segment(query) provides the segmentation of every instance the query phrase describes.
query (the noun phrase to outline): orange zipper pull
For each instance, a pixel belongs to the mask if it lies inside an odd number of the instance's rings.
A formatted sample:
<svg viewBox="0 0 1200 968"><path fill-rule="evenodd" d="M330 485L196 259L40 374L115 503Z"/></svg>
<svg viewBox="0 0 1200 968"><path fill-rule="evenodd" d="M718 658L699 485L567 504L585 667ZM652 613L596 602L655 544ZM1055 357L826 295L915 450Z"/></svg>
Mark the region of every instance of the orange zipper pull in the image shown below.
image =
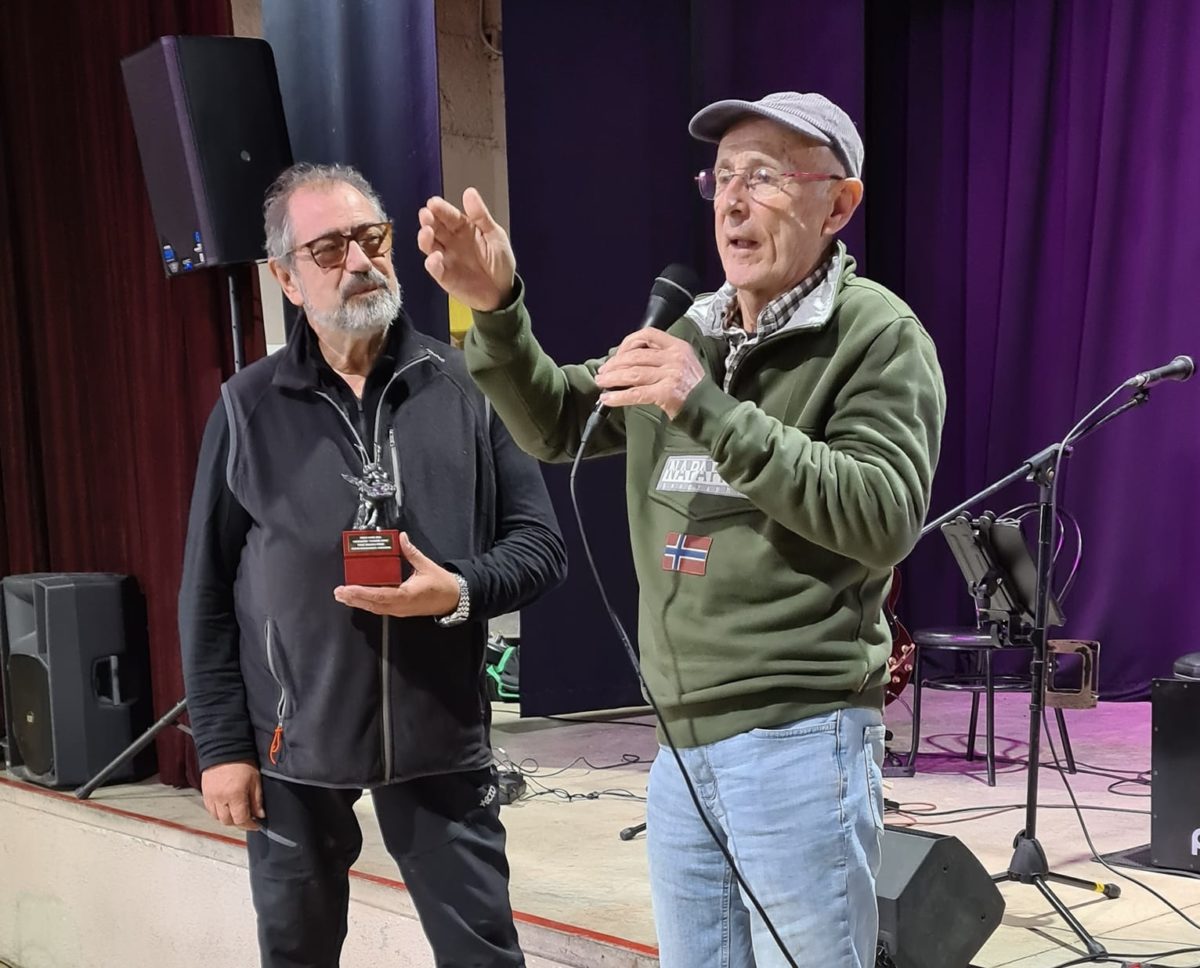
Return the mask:
<svg viewBox="0 0 1200 968"><path fill-rule="evenodd" d="M280 724L276 726L269 751L269 758L272 765L278 764L278 755L282 749L283 745L283 726Z"/></svg>

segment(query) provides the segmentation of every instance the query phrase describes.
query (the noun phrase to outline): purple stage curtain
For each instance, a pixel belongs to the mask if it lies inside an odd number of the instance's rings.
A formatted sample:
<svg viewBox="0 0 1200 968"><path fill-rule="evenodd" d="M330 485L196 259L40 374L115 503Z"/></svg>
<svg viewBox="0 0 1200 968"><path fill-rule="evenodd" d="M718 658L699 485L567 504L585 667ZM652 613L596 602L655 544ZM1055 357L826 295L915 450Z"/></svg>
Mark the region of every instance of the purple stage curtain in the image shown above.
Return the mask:
<svg viewBox="0 0 1200 968"><path fill-rule="evenodd" d="M932 514L949 509L1057 439L1112 388L1131 375L1200 348L1200 6L1189 0L868 5L868 192L875 202L867 234L872 274L904 295L931 331L939 349L949 389L949 413ZM1102 641L1101 688L1107 698L1144 698L1150 678L1169 673L1174 657L1200 648L1191 607L1200 557L1200 379L1184 386L1162 385L1147 404L1080 443L1063 483L1061 502L1079 517L1085 535L1084 563L1068 603L1066 635ZM940 536L932 534L907 563L904 608L910 627L969 617L967 591ZM1032 485L1018 483L982 506L999 511L1037 496Z"/></svg>

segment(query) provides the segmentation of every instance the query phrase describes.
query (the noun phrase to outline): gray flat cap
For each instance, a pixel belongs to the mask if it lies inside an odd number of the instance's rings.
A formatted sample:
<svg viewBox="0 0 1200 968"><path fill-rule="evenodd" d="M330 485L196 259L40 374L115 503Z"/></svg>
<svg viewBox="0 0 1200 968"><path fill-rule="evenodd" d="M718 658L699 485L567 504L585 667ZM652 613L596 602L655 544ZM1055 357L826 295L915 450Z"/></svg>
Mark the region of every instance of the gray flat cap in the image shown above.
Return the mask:
<svg viewBox="0 0 1200 968"><path fill-rule="evenodd" d="M862 140L849 116L838 106L822 95L815 93L775 92L757 101L725 100L714 102L696 113L689 123L689 132L699 140L717 142L734 123L750 116L760 116L829 146L845 167L848 176L861 178L864 155Z"/></svg>

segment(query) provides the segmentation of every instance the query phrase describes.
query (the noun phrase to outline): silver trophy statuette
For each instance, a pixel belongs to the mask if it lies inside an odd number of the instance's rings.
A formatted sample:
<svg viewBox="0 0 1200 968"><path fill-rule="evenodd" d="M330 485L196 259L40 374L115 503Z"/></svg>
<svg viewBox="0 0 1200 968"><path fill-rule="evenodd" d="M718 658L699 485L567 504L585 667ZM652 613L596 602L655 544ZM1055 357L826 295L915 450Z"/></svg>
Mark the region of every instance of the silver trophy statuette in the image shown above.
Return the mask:
<svg viewBox="0 0 1200 968"><path fill-rule="evenodd" d="M343 473L342 477L359 491L359 502L354 524L354 530L369 530L387 527L385 504L393 499L396 493L396 485L389 477L383 466L375 461L364 466L362 477L357 477Z"/></svg>

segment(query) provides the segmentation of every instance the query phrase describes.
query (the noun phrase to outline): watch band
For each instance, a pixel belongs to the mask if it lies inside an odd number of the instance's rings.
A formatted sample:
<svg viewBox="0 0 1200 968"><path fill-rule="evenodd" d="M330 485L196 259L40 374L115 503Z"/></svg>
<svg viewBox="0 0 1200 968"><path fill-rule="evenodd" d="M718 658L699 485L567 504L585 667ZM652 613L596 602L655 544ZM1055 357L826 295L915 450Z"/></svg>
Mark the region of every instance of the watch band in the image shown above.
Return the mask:
<svg viewBox="0 0 1200 968"><path fill-rule="evenodd" d="M444 627L451 627L462 623L468 618L470 610L470 591L468 583L464 576L458 573L452 573L459 587L459 598L456 608L450 614L434 619L438 625Z"/></svg>

